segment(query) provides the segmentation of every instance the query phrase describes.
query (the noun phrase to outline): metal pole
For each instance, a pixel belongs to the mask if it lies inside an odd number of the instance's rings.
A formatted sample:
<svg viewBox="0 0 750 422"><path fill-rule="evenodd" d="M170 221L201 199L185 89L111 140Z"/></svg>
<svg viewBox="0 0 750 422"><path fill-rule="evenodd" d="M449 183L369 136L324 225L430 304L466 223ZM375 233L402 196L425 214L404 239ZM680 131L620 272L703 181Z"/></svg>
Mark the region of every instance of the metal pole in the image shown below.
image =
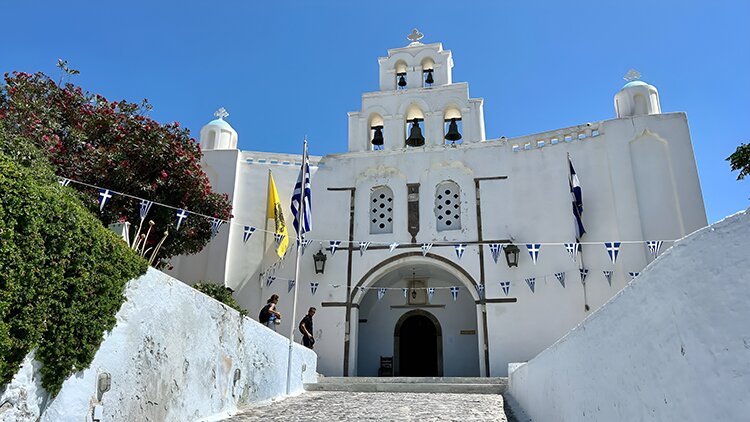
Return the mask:
<svg viewBox="0 0 750 422"><path fill-rule="evenodd" d="M299 220L297 238L296 256L295 265L295 284L294 289L292 315L289 336L288 358L286 388L286 393L288 396L291 392L291 379L292 357L294 333L296 318L296 311L298 295L299 281L299 267L301 256L301 246L302 236L298 233L303 230L305 214L305 194L307 166L307 140L305 136L304 142L303 155L301 174L300 199Z"/></svg>

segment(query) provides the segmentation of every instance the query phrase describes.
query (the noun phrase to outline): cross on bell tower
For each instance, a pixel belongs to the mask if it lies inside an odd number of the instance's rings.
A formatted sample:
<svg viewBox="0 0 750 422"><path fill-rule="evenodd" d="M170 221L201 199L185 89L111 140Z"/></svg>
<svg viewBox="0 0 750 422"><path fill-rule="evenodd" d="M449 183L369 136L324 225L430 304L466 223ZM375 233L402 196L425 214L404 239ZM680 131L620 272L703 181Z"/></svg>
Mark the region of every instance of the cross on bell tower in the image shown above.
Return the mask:
<svg viewBox="0 0 750 422"><path fill-rule="evenodd" d="M214 114L214 116L222 120L230 114L225 110L225 108L224 107L220 107Z"/></svg>

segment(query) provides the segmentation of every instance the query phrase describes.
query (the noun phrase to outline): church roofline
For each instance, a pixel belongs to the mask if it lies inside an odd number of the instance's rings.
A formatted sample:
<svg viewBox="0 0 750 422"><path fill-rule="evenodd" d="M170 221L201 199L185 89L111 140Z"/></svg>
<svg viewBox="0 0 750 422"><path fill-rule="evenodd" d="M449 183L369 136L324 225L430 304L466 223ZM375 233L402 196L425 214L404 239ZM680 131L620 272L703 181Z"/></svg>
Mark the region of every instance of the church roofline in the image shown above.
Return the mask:
<svg viewBox="0 0 750 422"><path fill-rule="evenodd" d="M398 53L405 52L411 54L413 50L415 53L419 51L430 48L434 48L438 53L444 52L452 56L451 50L444 50L441 42L436 42L436 43L413 45L407 45L407 46L390 49L387 50L388 53L388 57L378 57L379 62L383 60L387 60L392 56Z"/></svg>

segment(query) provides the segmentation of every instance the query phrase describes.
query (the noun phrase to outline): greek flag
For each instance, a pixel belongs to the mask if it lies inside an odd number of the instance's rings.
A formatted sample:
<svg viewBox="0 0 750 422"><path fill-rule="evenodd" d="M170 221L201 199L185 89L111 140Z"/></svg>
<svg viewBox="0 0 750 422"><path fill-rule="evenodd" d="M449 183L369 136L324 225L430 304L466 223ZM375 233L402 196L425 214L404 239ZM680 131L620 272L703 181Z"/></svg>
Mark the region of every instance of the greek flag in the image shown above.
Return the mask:
<svg viewBox="0 0 750 422"><path fill-rule="evenodd" d="M61 177L57 179L59 180L58 181L61 186L67 186L70 184L71 180L67 178L63 178Z"/></svg>
<svg viewBox="0 0 750 422"><path fill-rule="evenodd" d="M310 179L309 158L307 152L307 142L305 139L302 165L295 186L291 201L291 210L294 218L293 224L299 238L304 238L304 234L311 230L311 188ZM300 217L300 210L304 215ZM303 221L300 226L300 219Z"/></svg>
<svg viewBox="0 0 750 422"><path fill-rule="evenodd" d="M362 257L364 253L368 248L371 242L367 241L363 242L359 242L360 257L361 255Z"/></svg>
<svg viewBox="0 0 750 422"><path fill-rule="evenodd" d="M510 281L502 281L501 280L500 285L505 295L508 296L511 283Z"/></svg>
<svg viewBox="0 0 750 422"><path fill-rule="evenodd" d="M578 271L580 271L581 281L583 283L585 283L585 280L588 274L589 270L585 268L582 268Z"/></svg>
<svg viewBox="0 0 750 422"><path fill-rule="evenodd" d="M480 299L483 299L484 297L485 289L485 285L483 284L477 284L476 287L477 292Z"/></svg>
<svg viewBox="0 0 750 422"><path fill-rule="evenodd" d="M274 233L274 239L276 246L277 250L285 238L285 235L281 233Z"/></svg>
<svg viewBox="0 0 750 422"><path fill-rule="evenodd" d="M405 287L403 288L402 289L402 293L403 291L404 298L408 298L408 291L409 289Z"/></svg>
<svg viewBox="0 0 750 422"><path fill-rule="evenodd" d="M603 273L607 281L611 288L612 282L612 277L613 271L605 270L604 269Z"/></svg>
<svg viewBox="0 0 750 422"><path fill-rule="evenodd" d="M378 300L381 300L384 296L386 292L386 288L381 288L383 287L379 288L377 294Z"/></svg>
<svg viewBox="0 0 750 422"><path fill-rule="evenodd" d="M143 199L141 199L140 202L140 211L139 213L141 221L145 220L146 217L150 209L154 202Z"/></svg>
<svg viewBox="0 0 750 422"><path fill-rule="evenodd" d="M112 195L109 190L100 188L99 191L100 201L99 199L100 205L100 211L102 211L108 199L112 198Z"/></svg>
<svg viewBox="0 0 750 422"><path fill-rule="evenodd" d="M178 231L180 227L184 220L188 217L189 213L186 211L182 209L178 209L176 213L176 222L177 228L176 226L176 231Z"/></svg>
<svg viewBox="0 0 750 422"><path fill-rule="evenodd" d="M269 287L270 287L272 283L276 280L276 276L273 276L269 275L266 280L266 286Z"/></svg>
<svg viewBox="0 0 750 422"><path fill-rule="evenodd" d="M400 244L396 242L389 244L389 252L393 252L399 245Z"/></svg>
<svg viewBox="0 0 750 422"><path fill-rule="evenodd" d="M501 245L499 244L489 244L488 246L490 250L494 263L497 264L498 259L500 250L501 250Z"/></svg>
<svg viewBox="0 0 750 422"><path fill-rule="evenodd" d="M460 260L466 249L466 245L464 244L458 244L454 246L457 257Z"/></svg>
<svg viewBox="0 0 750 422"><path fill-rule="evenodd" d="M619 251L621 243L622 242L605 242L604 244L608 254L613 264L615 264Z"/></svg>
<svg viewBox="0 0 750 422"><path fill-rule="evenodd" d="M454 303L457 299L459 288L454 286L450 288L451 294L454 301Z"/></svg>
<svg viewBox="0 0 750 422"><path fill-rule="evenodd" d="M336 249L340 246L341 242L342 241L335 240L331 240L330 242L329 240L329 244L331 252L331 256L333 256L335 253Z"/></svg>
<svg viewBox="0 0 750 422"><path fill-rule="evenodd" d="M577 243L565 243L564 245L566 249L574 263L576 262L576 258L578 253L579 247L580 244L576 242Z"/></svg>
<svg viewBox="0 0 750 422"><path fill-rule="evenodd" d="M317 282L310 282L311 294L314 295L315 295L316 292L319 285L319 283Z"/></svg>
<svg viewBox="0 0 750 422"><path fill-rule="evenodd" d="M654 259L658 256L660 249L662 245L663 241L647 241L646 244L648 248Z"/></svg>
<svg viewBox="0 0 750 422"><path fill-rule="evenodd" d="M640 272L631 272L627 273L631 276L631 279L634 279L639 276Z"/></svg>
<svg viewBox="0 0 750 422"><path fill-rule="evenodd" d="M295 284L295 280L288 280L288 294L294 288Z"/></svg>
<svg viewBox="0 0 750 422"><path fill-rule="evenodd" d="M426 256L426 255L429 251L433 245L432 243L423 243L421 247L423 257L424 256Z"/></svg>
<svg viewBox="0 0 750 422"><path fill-rule="evenodd" d="M359 286L361 287L358 287L358 291L362 294L366 294L366 292L367 288L363 286Z"/></svg>
<svg viewBox="0 0 750 422"><path fill-rule="evenodd" d="M301 244L300 246L301 250L301 254L304 255L306 249L311 243L312 245L312 240L308 240L306 239L300 241L298 238L298 242L302 243Z"/></svg>
<svg viewBox="0 0 750 422"><path fill-rule="evenodd" d="M528 286L532 292L533 294L535 291L535 277L530 277L532 278L526 278L525 280Z"/></svg>
<svg viewBox="0 0 750 422"><path fill-rule="evenodd" d="M215 218L211 218L211 238L213 239L218 233L221 227L225 222L226 221L219 219Z"/></svg>
<svg viewBox="0 0 750 422"><path fill-rule="evenodd" d="M533 264L536 265L541 246L541 244L527 244L527 248L532 260Z"/></svg>
<svg viewBox="0 0 750 422"><path fill-rule="evenodd" d="M244 226L243 237L243 243L246 243L250 238L256 229L255 227L249 226Z"/></svg>
<svg viewBox="0 0 750 422"><path fill-rule="evenodd" d="M564 289L565 287L565 272L557 272L559 273L555 273L555 276L562 286Z"/></svg>
<svg viewBox="0 0 750 422"><path fill-rule="evenodd" d="M427 299L431 302L433 298L433 296L435 292L435 288L431 287L426 289L428 290L427 291L429 299Z"/></svg>
<svg viewBox="0 0 750 422"><path fill-rule="evenodd" d="M569 170L569 185L572 198L572 206L576 235L576 239L578 242L585 232L586 232L581 219L583 211L582 192L579 180L575 171L569 155L568 154Z"/></svg>

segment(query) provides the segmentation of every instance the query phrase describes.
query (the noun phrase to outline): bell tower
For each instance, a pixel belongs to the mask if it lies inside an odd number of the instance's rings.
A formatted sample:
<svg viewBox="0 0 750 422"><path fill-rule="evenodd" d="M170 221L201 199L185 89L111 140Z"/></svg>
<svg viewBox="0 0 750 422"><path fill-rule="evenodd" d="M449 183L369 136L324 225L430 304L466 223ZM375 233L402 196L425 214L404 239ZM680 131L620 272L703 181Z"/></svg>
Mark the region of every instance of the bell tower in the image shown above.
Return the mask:
<svg viewBox="0 0 750 422"><path fill-rule="evenodd" d="M483 109L483 100L469 98L468 83L454 83L452 76L453 61L451 50L444 50L441 43L425 44L421 42L423 35L415 28L406 38L411 42L404 47L388 50L388 56L379 58L379 91L362 94L362 111L349 112L349 151L362 151L393 150L485 141Z"/></svg>
<svg viewBox="0 0 750 422"><path fill-rule="evenodd" d="M659 97L657 89L653 86L640 80L641 74L632 68L624 77L627 82L619 92L615 96L615 109L617 118L621 118L642 115L661 114Z"/></svg>

